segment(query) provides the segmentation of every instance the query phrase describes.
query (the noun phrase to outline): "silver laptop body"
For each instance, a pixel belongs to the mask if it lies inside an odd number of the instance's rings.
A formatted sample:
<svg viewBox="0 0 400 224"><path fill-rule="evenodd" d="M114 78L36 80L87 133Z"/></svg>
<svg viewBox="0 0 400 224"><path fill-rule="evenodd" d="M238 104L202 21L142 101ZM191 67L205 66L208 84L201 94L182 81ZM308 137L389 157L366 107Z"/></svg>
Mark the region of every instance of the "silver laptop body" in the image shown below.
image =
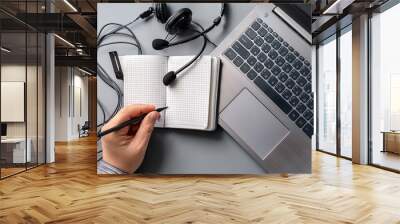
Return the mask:
<svg viewBox="0 0 400 224"><path fill-rule="evenodd" d="M311 46L305 39L307 35L304 30L298 29L299 25L293 23L294 21L283 21L284 15L274 4L258 4L251 12L218 46L210 55L220 56L222 62L220 95L219 100L219 123L227 133L231 135L253 159L269 173L311 173L311 138L313 127L313 102L311 88ZM272 38L267 34L272 34Z"/></svg>

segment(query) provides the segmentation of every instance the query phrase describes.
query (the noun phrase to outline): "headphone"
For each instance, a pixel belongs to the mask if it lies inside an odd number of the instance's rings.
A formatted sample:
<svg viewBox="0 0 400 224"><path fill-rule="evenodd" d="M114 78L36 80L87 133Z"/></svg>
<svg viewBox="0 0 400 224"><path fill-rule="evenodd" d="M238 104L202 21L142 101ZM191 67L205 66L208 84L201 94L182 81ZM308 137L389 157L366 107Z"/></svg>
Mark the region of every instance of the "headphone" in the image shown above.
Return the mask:
<svg viewBox="0 0 400 224"><path fill-rule="evenodd" d="M154 15L160 23L165 24L165 29L168 34L166 38L162 39L153 39L152 44L153 49L158 50L162 50L169 47L178 45L186 43L196 39L203 36L204 40L203 46L198 54L194 58L179 69L175 71L170 71L164 76L163 81L164 85L168 85L172 83L176 78L177 74L181 72L197 60L204 51L206 46L207 40L205 34L209 32L213 29L220 24L221 20L224 15L225 11L225 3L221 3L220 14L215 18L210 26L202 31L198 31L194 30L195 34L187 38L172 43L166 39L170 35L178 35L190 29L190 27L192 24L192 11L188 8L183 8L179 10L172 16L169 10L166 3L155 3L154 7L150 7L147 11L143 12L139 17L143 19L148 17Z"/></svg>

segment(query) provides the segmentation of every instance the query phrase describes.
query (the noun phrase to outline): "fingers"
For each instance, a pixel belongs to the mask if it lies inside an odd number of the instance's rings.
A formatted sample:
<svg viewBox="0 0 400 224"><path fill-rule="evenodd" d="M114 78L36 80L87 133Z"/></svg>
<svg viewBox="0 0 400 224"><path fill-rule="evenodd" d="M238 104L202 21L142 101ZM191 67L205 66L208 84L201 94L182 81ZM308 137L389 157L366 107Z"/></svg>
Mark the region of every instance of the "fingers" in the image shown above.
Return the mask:
<svg viewBox="0 0 400 224"><path fill-rule="evenodd" d="M146 116L141 123L135 135L134 140L135 144L137 144L141 147L138 148L146 148L150 139L152 133L154 128L154 125L157 120L160 116L160 113L154 111L146 115Z"/></svg>
<svg viewBox="0 0 400 224"><path fill-rule="evenodd" d="M138 116L145 113L148 113L155 110L156 109L154 105L140 104L133 104L123 107L116 115L116 116L107 123L106 128L109 128L117 125L125 121Z"/></svg>
<svg viewBox="0 0 400 224"><path fill-rule="evenodd" d="M160 112L154 111L156 106L150 105L131 105L125 107L111 120L102 128L103 131L108 129L134 117L136 117L142 114L147 114L138 125L133 125L107 135L102 138L103 156L104 160L123 170L131 172L135 171L139 167L143 160L155 123L160 116Z"/></svg>

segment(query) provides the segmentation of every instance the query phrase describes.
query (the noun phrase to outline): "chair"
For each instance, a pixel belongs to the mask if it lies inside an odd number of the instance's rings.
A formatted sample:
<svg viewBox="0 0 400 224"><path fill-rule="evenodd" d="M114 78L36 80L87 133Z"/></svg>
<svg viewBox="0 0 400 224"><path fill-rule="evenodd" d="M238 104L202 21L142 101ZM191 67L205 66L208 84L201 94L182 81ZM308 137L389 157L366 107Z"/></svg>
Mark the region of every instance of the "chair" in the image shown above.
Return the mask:
<svg viewBox="0 0 400 224"><path fill-rule="evenodd" d="M89 134L90 124L89 126L89 121L85 121L85 122L80 128L80 125L78 125L79 138L83 137L87 137Z"/></svg>

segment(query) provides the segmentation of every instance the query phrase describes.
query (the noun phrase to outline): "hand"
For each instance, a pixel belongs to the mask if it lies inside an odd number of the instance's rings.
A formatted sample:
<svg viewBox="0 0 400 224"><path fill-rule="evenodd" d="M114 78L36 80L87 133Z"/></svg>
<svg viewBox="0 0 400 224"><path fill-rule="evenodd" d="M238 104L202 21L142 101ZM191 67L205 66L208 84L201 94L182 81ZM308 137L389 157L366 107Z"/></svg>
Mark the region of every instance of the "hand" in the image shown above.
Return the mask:
<svg viewBox="0 0 400 224"><path fill-rule="evenodd" d="M141 164L144 158L145 153L156 121L160 116L159 112L155 111L155 105L140 105L130 105L123 108L119 111L115 117L111 119L108 123L104 125L102 129L103 131L113 127L125 121L149 112L140 124L134 126L126 127L118 131L116 131L102 137L103 160L108 163L119 169L129 173L135 172Z"/></svg>

